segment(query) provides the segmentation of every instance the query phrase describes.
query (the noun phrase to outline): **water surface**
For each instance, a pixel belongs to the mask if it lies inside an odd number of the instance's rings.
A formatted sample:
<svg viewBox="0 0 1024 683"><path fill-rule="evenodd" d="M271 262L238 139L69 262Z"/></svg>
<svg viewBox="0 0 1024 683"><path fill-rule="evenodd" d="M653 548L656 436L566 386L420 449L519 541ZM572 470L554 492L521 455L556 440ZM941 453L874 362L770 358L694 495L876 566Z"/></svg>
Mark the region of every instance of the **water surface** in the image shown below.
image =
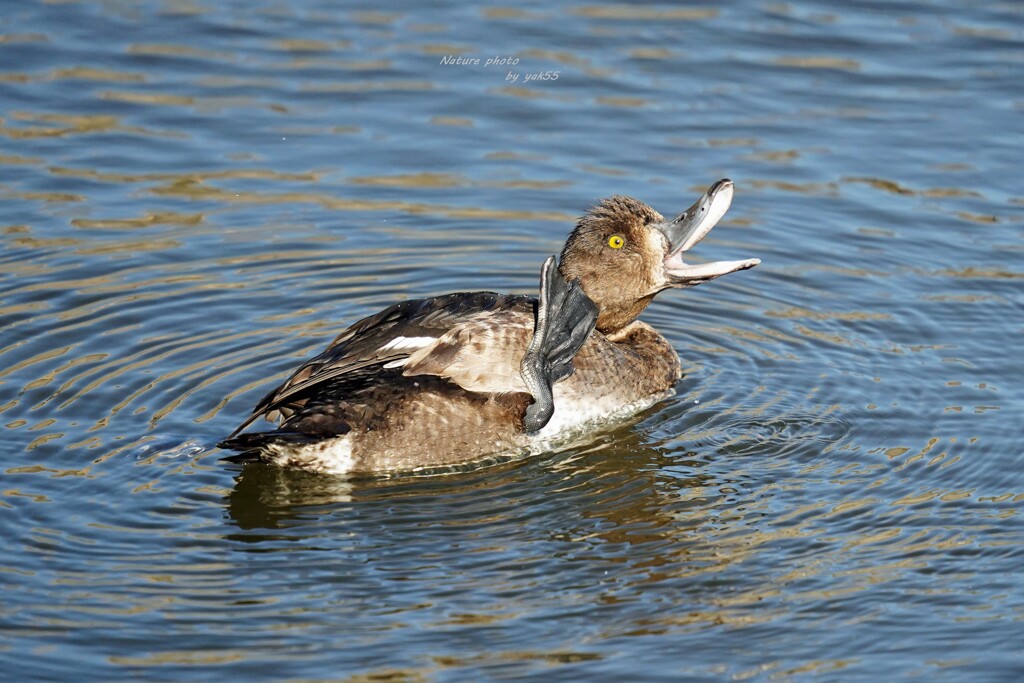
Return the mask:
<svg viewBox="0 0 1024 683"><path fill-rule="evenodd" d="M362 6L317 2L7 2L0 20L0 403L2 418L0 664L10 679L82 679L474 680L532 675L548 680L1017 680L1024 671L1024 527L1022 319L1024 15L1016 2L736 2L708 5L547 3ZM674 397L582 447L454 476L355 483L261 466L228 466L214 446L272 385L351 322L402 299L459 290L532 291L542 259L558 250L576 215L607 194L632 194L671 215L720 176L737 182L733 211L695 254L715 261L760 256L763 265L692 290L665 294L644 315L679 349L687 372Z"/></svg>

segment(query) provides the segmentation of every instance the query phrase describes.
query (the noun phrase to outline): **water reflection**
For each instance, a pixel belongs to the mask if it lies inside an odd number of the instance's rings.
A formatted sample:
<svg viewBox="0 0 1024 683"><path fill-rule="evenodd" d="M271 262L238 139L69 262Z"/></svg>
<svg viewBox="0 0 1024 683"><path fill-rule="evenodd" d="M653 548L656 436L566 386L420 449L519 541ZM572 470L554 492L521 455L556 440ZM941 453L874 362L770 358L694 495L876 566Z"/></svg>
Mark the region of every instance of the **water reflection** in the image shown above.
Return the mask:
<svg viewBox="0 0 1024 683"><path fill-rule="evenodd" d="M464 575L463 591L508 590L518 595L533 580L566 572L602 589L604 605L633 600L624 594L642 590L645 585L721 571L746 555L744 537L722 544L721 538L730 536L729 522L719 519L712 539L701 535L730 493L720 493L713 475L700 472L701 462L691 461L696 470L683 477L666 477L664 472L689 467L645 444L639 435L626 431L607 443L538 461L519 462L471 473L415 481L343 481L325 476L254 465L240 472L227 502L232 521L243 533L233 537L255 552L288 553L296 544L305 547L316 539L339 539L350 548L345 574L357 584L383 572L385 580L413 580L447 543L458 543L461 559L447 569ZM490 556L500 564L481 575L467 566L479 567ZM406 561L397 564L393 549L401 547ZM527 553L513 568L506 557ZM534 598L526 611L546 610ZM363 561L351 562L354 551ZM547 549L529 548L539 542ZM383 557L370 549L382 549Z"/></svg>

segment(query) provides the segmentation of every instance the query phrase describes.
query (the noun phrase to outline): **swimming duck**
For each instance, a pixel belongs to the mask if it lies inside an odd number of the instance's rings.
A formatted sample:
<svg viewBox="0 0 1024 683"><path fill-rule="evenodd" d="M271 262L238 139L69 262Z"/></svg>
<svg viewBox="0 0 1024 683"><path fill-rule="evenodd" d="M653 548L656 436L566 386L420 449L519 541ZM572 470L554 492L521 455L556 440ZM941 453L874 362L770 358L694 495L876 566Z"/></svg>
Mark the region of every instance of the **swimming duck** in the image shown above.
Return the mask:
<svg viewBox="0 0 1024 683"><path fill-rule="evenodd" d="M238 451L237 461L259 460L281 466L345 475L444 468L477 461L493 455L537 451L616 417L632 414L670 394L682 371L679 357L664 336L636 318L662 290L695 286L723 275L757 266L758 258L690 265L681 256L707 235L729 208L735 188L729 179L718 180L685 212L670 221L643 202L623 195L605 199L579 218L556 263L553 255L542 266L539 296L470 292L400 302L352 325L259 402L248 419L217 446ZM241 433L261 416L280 425L269 432Z"/></svg>

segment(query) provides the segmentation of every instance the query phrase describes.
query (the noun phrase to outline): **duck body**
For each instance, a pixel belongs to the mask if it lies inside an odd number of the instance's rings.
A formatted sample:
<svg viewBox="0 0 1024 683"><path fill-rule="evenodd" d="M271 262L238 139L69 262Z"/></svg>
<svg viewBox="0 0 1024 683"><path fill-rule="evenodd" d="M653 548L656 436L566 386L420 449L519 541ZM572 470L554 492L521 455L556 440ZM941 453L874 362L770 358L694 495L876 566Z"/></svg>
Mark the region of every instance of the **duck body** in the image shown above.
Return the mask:
<svg viewBox="0 0 1024 683"><path fill-rule="evenodd" d="M520 365L535 331L536 297L476 292L401 302L353 325L261 402L277 411L271 420L282 420L279 430L238 436L223 444L279 466L313 469L336 474L418 470L463 464L495 455L538 450L572 435L586 426L645 408L671 391L682 372L679 357L666 339L639 320L613 340L595 330L573 357L574 374L554 386L554 413L543 429L530 433L523 428L523 415L533 400L522 377ZM301 389L282 402L280 397L311 377L342 368L346 371Z"/></svg>
<svg viewBox="0 0 1024 683"><path fill-rule="evenodd" d="M682 235L673 235L659 214L636 200L611 198L581 219L566 245L557 270L551 257L542 271L540 296L470 292L400 302L352 325L259 402L248 420L218 446L241 452L234 458L345 475L448 468L500 455L540 451L618 417L635 413L669 394L681 376L680 359L667 339L636 317L660 289L696 284L728 272L754 266L757 260L688 266L679 260L677 240L693 239L694 230L707 232L706 218L687 216ZM260 416L278 424L276 430L240 433ZM625 272L611 273L603 262L627 265ZM704 195L705 215L715 205ZM731 183L727 182L726 206L731 199ZM622 253L627 243L636 247L632 253ZM595 249L601 259L588 258Z"/></svg>

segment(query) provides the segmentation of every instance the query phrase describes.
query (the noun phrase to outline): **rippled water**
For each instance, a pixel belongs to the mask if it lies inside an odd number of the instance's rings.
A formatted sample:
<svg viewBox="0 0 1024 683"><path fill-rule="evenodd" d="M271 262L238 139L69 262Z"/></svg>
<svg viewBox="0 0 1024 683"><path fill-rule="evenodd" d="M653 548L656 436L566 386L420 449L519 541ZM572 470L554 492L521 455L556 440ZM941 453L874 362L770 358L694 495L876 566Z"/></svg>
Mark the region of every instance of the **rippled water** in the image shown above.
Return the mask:
<svg viewBox="0 0 1024 683"><path fill-rule="evenodd" d="M7 679L218 679L471 680L533 675L549 680L709 679L1016 680L1024 673L1022 331L1024 12L1014 2L737 2L699 6L582 4L337 6L328 2L6 2L0 20L0 409L2 420L0 663ZM644 316L675 343L687 369L676 396L586 447L446 477L353 483L259 466L227 466L214 446L276 381L350 322L404 298L468 289L530 291L543 258L557 250L578 212L613 192L635 195L667 214L680 211L712 180L728 176L738 184L733 210L696 254L710 259L763 258L761 267L692 290L666 294ZM478 65L442 64L447 55L481 59ZM517 58L515 65L485 66L487 58Z"/></svg>

